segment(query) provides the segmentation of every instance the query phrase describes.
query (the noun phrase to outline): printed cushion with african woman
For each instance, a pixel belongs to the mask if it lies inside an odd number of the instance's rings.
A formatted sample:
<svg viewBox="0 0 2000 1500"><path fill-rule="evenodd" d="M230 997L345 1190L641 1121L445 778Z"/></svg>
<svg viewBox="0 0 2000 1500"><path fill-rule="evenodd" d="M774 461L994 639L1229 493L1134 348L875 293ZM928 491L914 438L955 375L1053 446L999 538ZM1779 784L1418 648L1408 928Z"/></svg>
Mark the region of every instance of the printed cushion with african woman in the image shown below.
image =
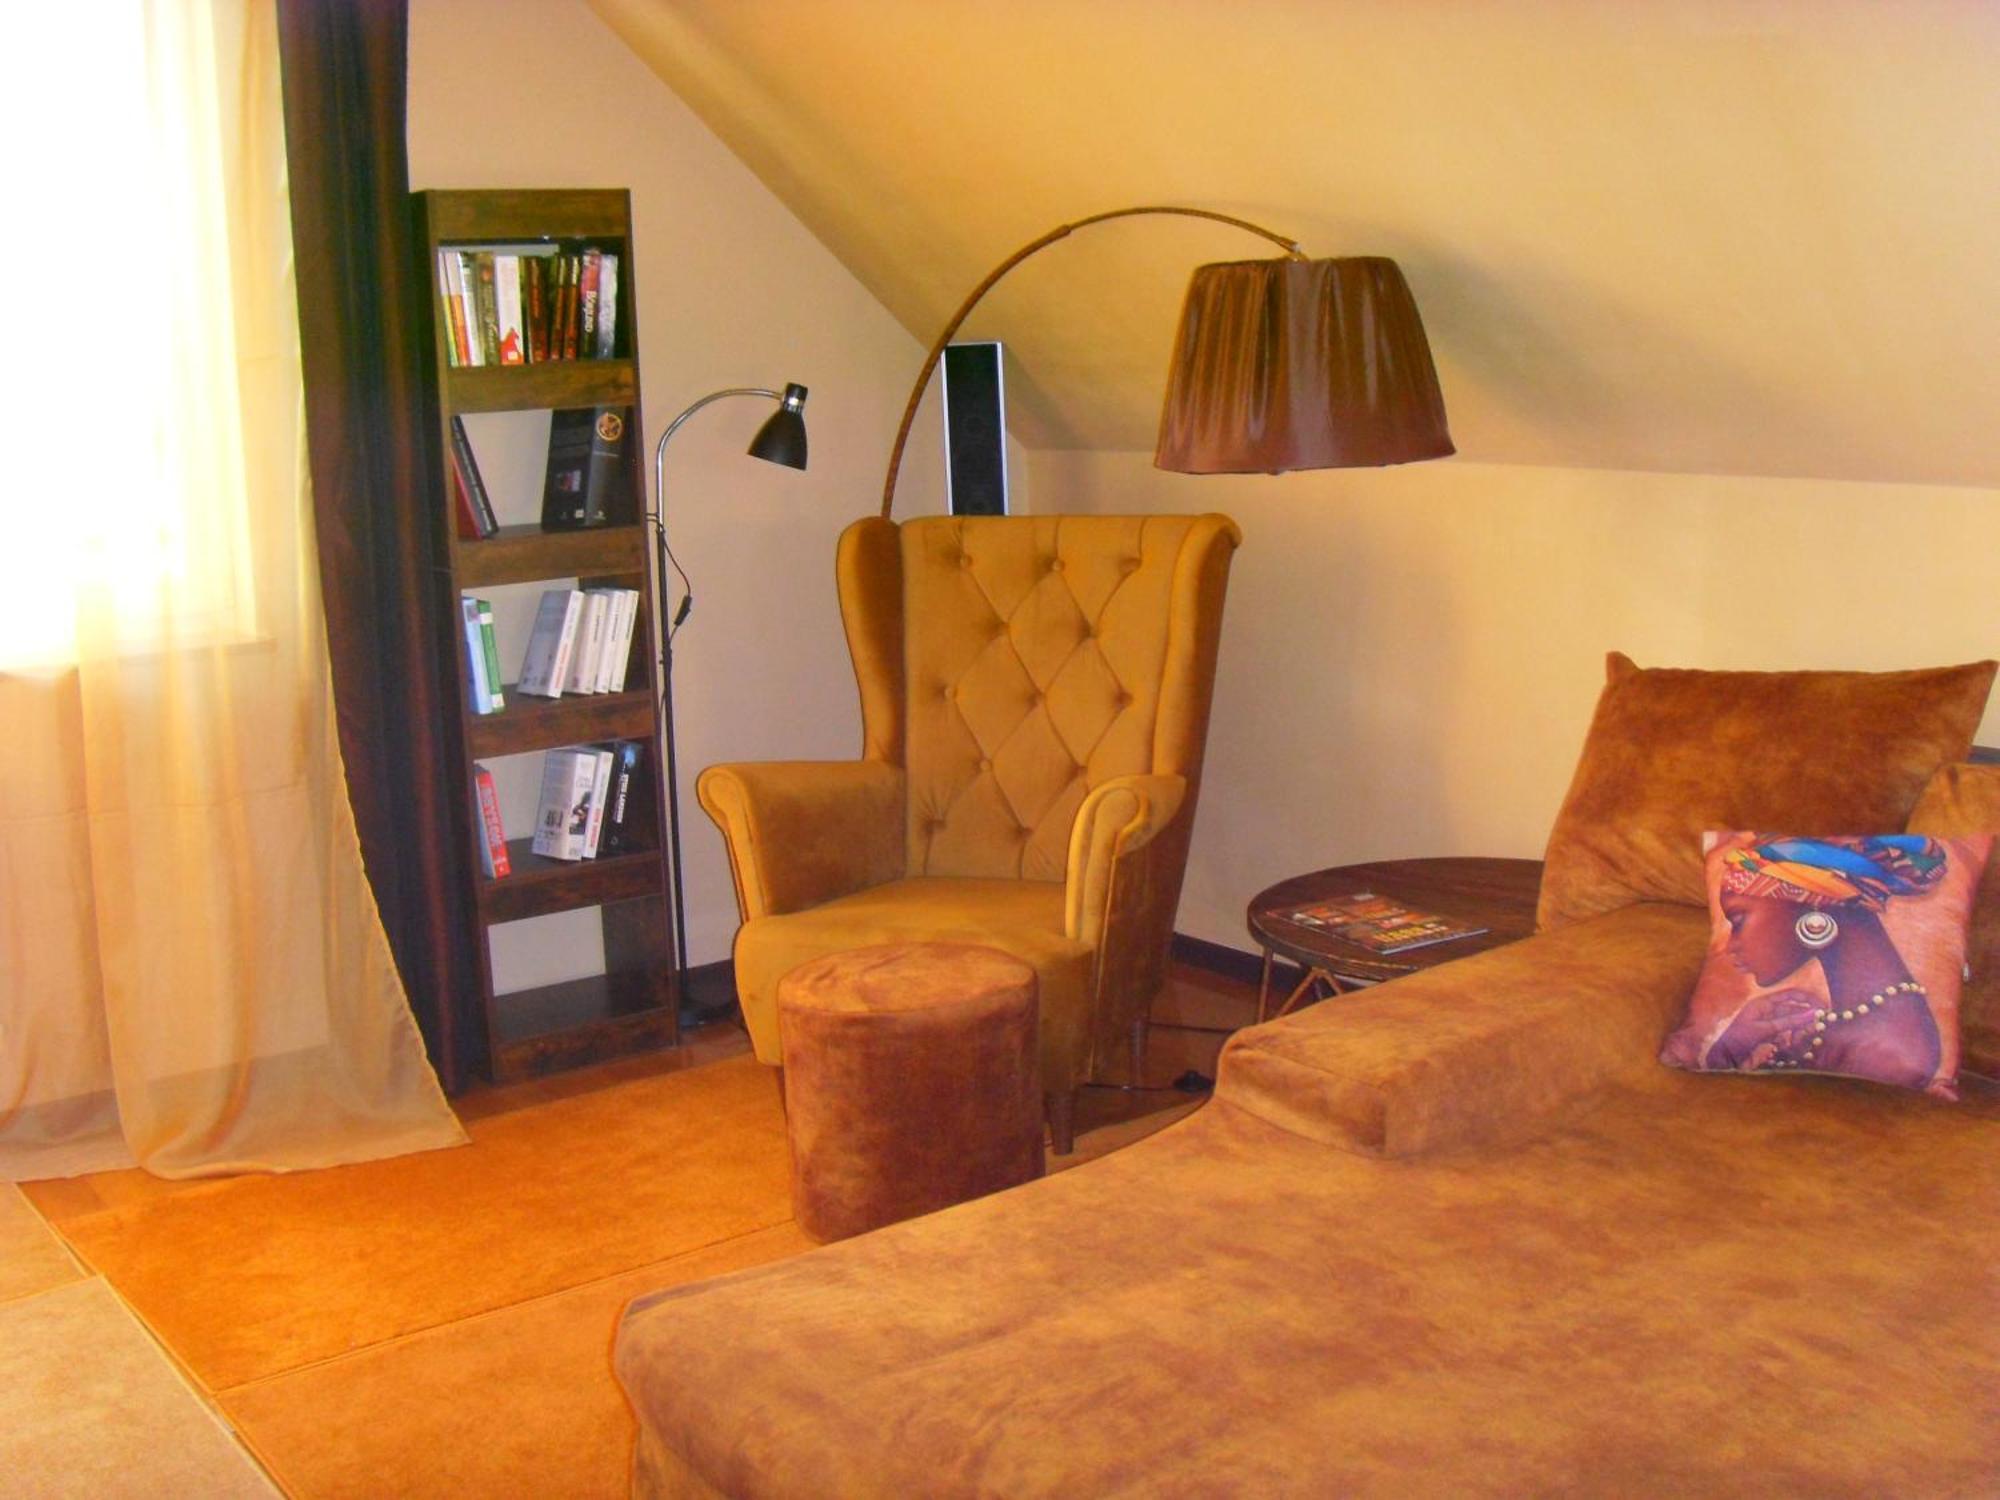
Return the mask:
<svg viewBox="0 0 2000 1500"><path fill-rule="evenodd" d="M1955 1100L1959 1055L1958 1005L1971 907L1992 842L1991 836L1941 839L1920 835L1802 838L1741 832L1704 834L1706 888L1712 925L1709 953L1682 1024L1663 1044L1662 1062L1694 1071L1834 1074L1916 1089Z"/></svg>

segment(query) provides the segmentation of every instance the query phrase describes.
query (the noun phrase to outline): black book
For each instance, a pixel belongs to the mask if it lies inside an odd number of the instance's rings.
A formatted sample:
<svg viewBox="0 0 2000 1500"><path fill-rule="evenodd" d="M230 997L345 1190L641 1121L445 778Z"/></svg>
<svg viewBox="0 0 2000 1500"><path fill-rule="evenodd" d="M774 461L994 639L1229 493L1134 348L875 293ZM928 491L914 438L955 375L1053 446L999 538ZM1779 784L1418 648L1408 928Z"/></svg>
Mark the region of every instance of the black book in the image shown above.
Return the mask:
<svg viewBox="0 0 2000 1500"><path fill-rule="evenodd" d="M630 816L635 779L644 755L645 744L635 741L621 741L605 745L614 755L599 845L599 856L621 852L643 845L644 836Z"/></svg>
<svg viewBox="0 0 2000 1500"><path fill-rule="evenodd" d="M600 407L553 411L541 522L547 530L567 530L602 524L626 508L628 485L626 458L629 422L627 408Z"/></svg>
<svg viewBox="0 0 2000 1500"><path fill-rule="evenodd" d="M478 532L483 537L491 537L498 529L497 518L481 475L461 417L454 415L450 422L453 459L478 518Z"/></svg>

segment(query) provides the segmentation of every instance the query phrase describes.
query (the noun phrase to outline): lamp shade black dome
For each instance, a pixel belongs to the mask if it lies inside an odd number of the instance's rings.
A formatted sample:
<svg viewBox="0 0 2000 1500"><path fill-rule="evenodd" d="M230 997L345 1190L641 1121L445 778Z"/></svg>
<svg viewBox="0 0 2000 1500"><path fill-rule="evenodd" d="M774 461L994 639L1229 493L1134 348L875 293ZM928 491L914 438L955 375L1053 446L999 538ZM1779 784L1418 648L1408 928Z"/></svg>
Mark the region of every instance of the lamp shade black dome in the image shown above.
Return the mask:
<svg viewBox="0 0 2000 1500"><path fill-rule="evenodd" d="M800 470L808 467L808 435L803 419L803 407L808 394L807 386L788 382L778 408L759 429L747 450L750 456Z"/></svg>

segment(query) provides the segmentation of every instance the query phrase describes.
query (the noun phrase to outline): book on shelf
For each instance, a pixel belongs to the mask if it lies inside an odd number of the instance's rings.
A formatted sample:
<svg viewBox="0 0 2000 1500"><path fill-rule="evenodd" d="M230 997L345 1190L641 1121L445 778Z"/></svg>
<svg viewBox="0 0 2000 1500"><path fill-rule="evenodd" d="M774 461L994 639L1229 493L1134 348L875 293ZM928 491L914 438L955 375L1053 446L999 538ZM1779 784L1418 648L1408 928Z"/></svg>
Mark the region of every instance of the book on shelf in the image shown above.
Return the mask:
<svg viewBox="0 0 2000 1500"><path fill-rule="evenodd" d="M585 694L594 692L598 663L604 651L609 600L607 589L586 590L581 622L569 672L563 684L563 692Z"/></svg>
<svg viewBox="0 0 2000 1500"><path fill-rule="evenodd" d="M637 775L645 753L643 742L627 740L616 742L606 747L612 752L613 762L598 850L603 856L623 853L643 845L643 837L631 818L633 793Z"/></svg>
<svg viewBox="0 0 2000 1500"><path fill-rule="evenodd" d="M629 664L629 656L637 617L638 590L615 588L606 591L610 596L608 621L605 643L598 663L593 691L603 693L622 691Z"/></svg>
<svg viewBox="0 0 2000 1500"><path fill-rule="evenodd" d="M462 488L472 510L476 535L480 538L492 537L498 530L497 517L473 451L468 432L461 416L453 415L450 420L451 461L455 482Z"/></svg>
<svg viewBox="0 0 2000 1500"><path fill-rule="evenodd" d="M505 707L502 677L498 657L493 608L489 600L477 597L474 601L477 607L484 662L493 710L497 712Z"/></svg>
<svg viewBox="0 0 2000 1500"><path fill-rule="evenodd" d="M474 763L474 782L481 868L487 878L503 878L511 873L511 866L495 783L490 771L482 764Z"/></svg>
<svg viewBox="0 0 2000 1500"><path fill-rule="evenodd" d="M553 589L545 591L540 598L517 684L519 693L551 698L561 696L573 656L584 604L583 592L573 589Z"/></svg>
<svg viewBox="0 0 2000 1500"><path fill-rule="evenodd" d="M628 486L626 456L630 426L627 407L594 407L552 411L541 523L545 530L569 530L601 524L625 508Z"/></svg>
<svg viewBox="0 0 2000 1500"><path fill-rule="evenodd" d="M504 365L525 363L522 328L523 316L520 289L520 257L510 254L494 255L494 285L495 291L498 363Z"/></svg>
<svg viewBox="0 0 2000 1500"><path fill-rule="evenodd" d="M461 611L467 655L468 679L474 711L483 717L504 709L504 696L499 685L497 669L488 663L498 658L489 656L488 634L492 628L490 606L482 614L481 601L469 596L461 596Z"/></svg>
<svg viewBox="0 0 2000 1500"><path fill-rule="evenodd" d="M594 773L583 857L590 860L598 856L607 802L614 766L614 755L608 747L593 746L588 748L593 760Z"/></svg>
<svg viewBox="0 0 2000 1500"><path fill-rule="evenodd" d="M1372 892L1366 891L1275 912L1275 916L1303 927L1318 930L1384 956L1487 933L1489 929L1417 909Z"/></svg>
<svg viewBox="0 0 2000 1500"><path fill-rule="evenodd" d="M598 767L595 752L572 747L545 751L536 825L531 847L536 854L562 860L581 860L584 856Z"/></svg>
<svg viewBox="0 0 2000 1500"><path fill-rule="evenodd" d="M441 248L438 253L438 297L448 365L455 368L616 357L618 316L619 254L597 245L578 242L533 242L520 245Z"/></svg>
<svg viewBox="0 0 2000 1500"><path fill-rule="evenodd" d="M489 252L479 252L471 257L482 364L497 365L500 361L495 257Z"/></svg>

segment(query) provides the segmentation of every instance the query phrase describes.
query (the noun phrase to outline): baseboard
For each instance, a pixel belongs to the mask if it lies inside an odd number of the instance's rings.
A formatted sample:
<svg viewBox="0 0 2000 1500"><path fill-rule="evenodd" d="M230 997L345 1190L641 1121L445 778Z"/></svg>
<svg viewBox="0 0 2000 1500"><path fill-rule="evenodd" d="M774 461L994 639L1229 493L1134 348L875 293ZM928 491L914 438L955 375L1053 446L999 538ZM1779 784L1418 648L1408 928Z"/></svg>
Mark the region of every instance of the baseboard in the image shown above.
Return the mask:
<svg viewBox="0 0 2000 1500"><path fill-rule="evenodd" d="M1263 956L1178 932L1172 935L1170 955L1173 960L1227 978L1255 986L1261 982Z"/></svg>

